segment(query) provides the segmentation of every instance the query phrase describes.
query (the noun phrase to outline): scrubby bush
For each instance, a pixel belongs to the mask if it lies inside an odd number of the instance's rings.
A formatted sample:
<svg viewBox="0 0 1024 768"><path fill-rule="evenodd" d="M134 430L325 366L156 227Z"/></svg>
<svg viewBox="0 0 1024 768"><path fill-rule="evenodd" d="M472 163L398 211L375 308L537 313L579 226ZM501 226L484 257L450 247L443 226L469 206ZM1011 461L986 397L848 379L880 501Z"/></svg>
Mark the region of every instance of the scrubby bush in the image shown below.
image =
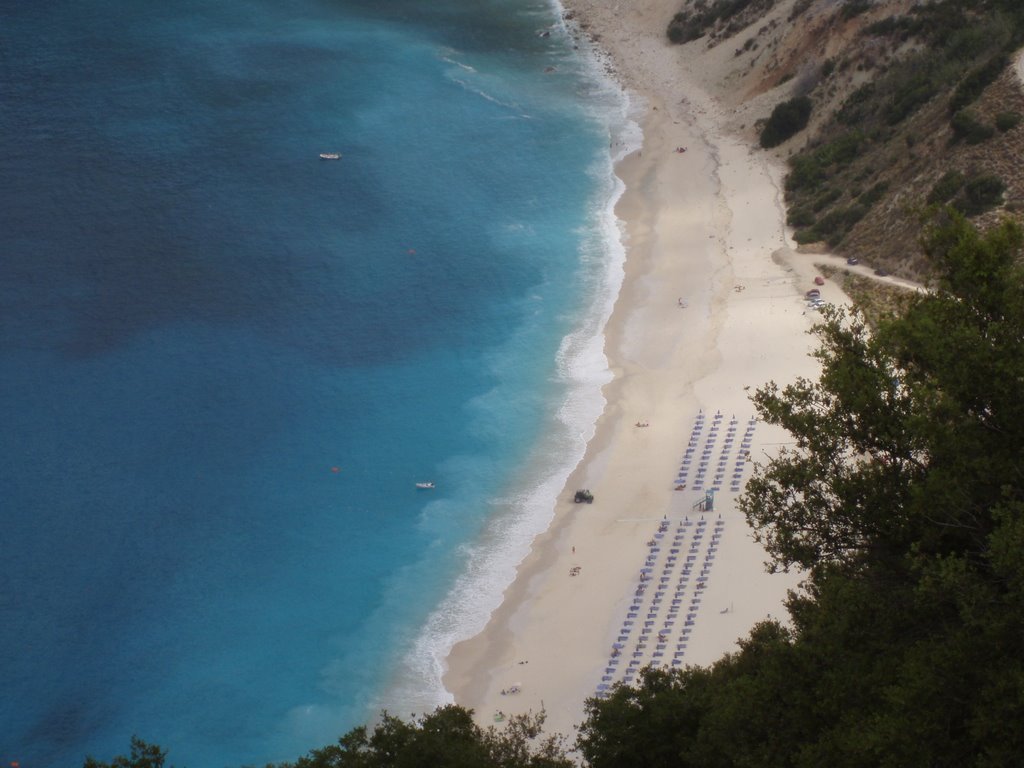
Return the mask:
<svg viewBox="0 0 1024 768"><path fill-rule="evenodd" d="M703 35L704 30L700 22L700 17L687 17L685 13L679 12L670 22L667 29L667 34L670 41L675 44L683 44L699 38Z"/></svg>
<svg viewBox="0 0 1024 768"><path fill-rule="evenodd" d="M875 22L869 25L862 30L862 34L866 36L889 37L899 36L901 39L905 39L914 31L915 23L911 17L905 16L890 16Z"/></svg>
<svg viewBox="0 0 1024 768"><path fill-rule="evenodd" d="M787 193L811 193L830 177L853 162L858 156L868 139L863 132L855 130L841 135L832 141L817 148L810 153L800 153L790 160L791 171L784 182ZM865 168L865 173L869 172L870 168Z"/></svg>
<svg viewBox="0 0 1024 768"><path fill-rule="evenodd" d="M870 188L857 196L857 202L869 208L881 199L889 187L888 182L880 181L875 184Z"/></svg>
<svg viewBox="0 0 1024 768"><path fill-rule="evenodd" d="M936 182L927 198L927 203L932 204L943 203L952 199L964 184L965 178L963 174L957 170L949 170Z"/></svg>
<svg viewBox="0 0 1024 768"><path fill-rule="evenodd" d="M814 212L807 208L803 207L796 207L789 210L787 217L787 224L795 228L802 228L812 226L815 222L816 218Z"/></svg>
<svg viewBox="0 0 1024 768"><path fill-rule="evenodd" d="M791 10L788 21L792 22L801 15L813 4L813 0L797 0Z"/></svg>
<svg viewBox="0 0 1024 768"><path fill-rule="evenodd" d="M991 138L995 135L995 129L991 126L981 122L975 113L968 109L962 109L954 114L950 122L955 140L964 140L969 144L977 144Z"/></svg>
<svg viewBox="0 0 1024 768"><path fill-rule="evenodd" d="M886 122L890 125L895 125L901 122L923 105L932 99L940 90L941 84L930 69L926 68L907 76L902 83L896 85L883 111Z"/></svg>
<svg viewBox="0 0 1024 768"><path fill-rule="evenodd" d="M847 233L868 211L868 207L859 203L855 203L849 206L832 210L818 221L815 227L818 233L825 238L831 247L840 243Z"/></svg>
<svg viewBox="0 0 1024 768"><path fill-rule="evenodd" d="M995 127L1001 132L1006 132L1017 126L1021 121L1021 115L1016 112L1000 112L995 119Z"/></svg>
<svg viewBox="0 0 1024 768"><path fill-rule="evenodd" d="M993 82L1002 72L1008 64L1008 59L1005 53L1001 52L991 58L984 64L968 73L964 79L957 86L950 100L950 112L956 112L976 100L987 86Z"/></svg>
<svg viewBox="0 0 1024 768"><path fill-rule="evenodd" d="M870 9L871 3L867 0L846 0L841 11L841 18L845 20L859 15Z"/></svg>
<svg viewBox="0 0 1024 768"><path fill-rule="evenodd" d="M780 144L797 133L807 125L812 109L812 102L807 96L799 96L777 105L773 111L760 135L760 145L765 148L770 148Z"/></svg>
<svg viewBox="0 0 1024 768"><path fill-rule="evenodd" d="M694 11L688 15L682 12L676 14L668 26L667 33L670 41L674 43L684 43L698 39L720 22L727 22L749 9L754 12L764 13L772 7L776 0L718 0L710 5L698 4ZM733 25L729 31L738 31Z"/></svg>
<svg viewBox="0 0 1024 768"><path fill-rule="evenodd" d="M961 211L965 216L975 216L985 212L1001 204L1006 187L1002 179L993 174L981 174L967 180L961 193L953 203L954 207Z"/></svg>
<svg viewBox="0 0 1024 768"><path fill-rule="evenodd" d="M799 244L805 244L817 242L823 239L816 229L814 226L796 231L793 236L794 241Z"/></svg>
<svg viewBox="0 0 1024 768"><path fill-rule="evenodd" d="M811 207L814 212L818 212L830 205L842 196L842 190L837 188L828 188L814 198L811 203Z"/></svg>
<svg viewBox="0 0 1024 768"><path fill-rule="evenodd" d="M868 108L868 103L876 90L874 82L868 82L858 88L848 96L836 114L835 119L840 123L846 125L852 125L861 121Z"/></svg>

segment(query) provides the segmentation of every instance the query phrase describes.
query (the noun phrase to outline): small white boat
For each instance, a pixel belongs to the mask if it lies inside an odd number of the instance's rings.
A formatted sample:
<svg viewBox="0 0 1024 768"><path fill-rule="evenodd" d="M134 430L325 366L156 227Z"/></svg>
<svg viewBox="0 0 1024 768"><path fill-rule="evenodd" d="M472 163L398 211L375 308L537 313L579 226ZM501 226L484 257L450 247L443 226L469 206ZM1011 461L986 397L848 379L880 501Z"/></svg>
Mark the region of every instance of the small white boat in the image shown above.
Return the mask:
<svg viewBox="0 0 1024 768"><path fill-rule="evenodd" d="M434 489L436 485L432 482L416 482L415 485L417 489Z"/></svg>
<svg viewBox="0 0 1024 768"><path fill-rule="evenodd" d="M320 153L318 157L322 160L337 160L341 159L341 153Z"/></svg>

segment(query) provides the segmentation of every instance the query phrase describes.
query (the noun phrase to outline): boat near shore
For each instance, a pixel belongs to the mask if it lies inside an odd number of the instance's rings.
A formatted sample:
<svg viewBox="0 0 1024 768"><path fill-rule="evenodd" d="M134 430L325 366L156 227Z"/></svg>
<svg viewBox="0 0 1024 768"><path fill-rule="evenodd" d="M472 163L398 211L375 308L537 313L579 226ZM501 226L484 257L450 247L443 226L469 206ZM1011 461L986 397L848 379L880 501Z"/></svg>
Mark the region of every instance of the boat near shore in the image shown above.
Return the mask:
<svg viewBox="0 0 1024 768"><path fill-rule="evenodd" d="M320 153L318 157L322 160L341 160L341 153Z"/></svg>

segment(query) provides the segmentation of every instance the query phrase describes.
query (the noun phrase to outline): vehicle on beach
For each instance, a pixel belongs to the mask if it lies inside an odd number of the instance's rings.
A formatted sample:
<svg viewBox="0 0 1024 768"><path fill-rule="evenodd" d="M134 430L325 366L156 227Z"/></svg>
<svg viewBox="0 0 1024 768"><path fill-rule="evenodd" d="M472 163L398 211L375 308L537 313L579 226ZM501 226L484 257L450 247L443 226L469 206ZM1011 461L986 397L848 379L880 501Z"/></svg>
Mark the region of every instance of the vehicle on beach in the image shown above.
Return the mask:
<svg viewBox="0 0 1024 768"><path fill-rule="evenodd" d="M418 482L414 484L417 489L434 489L436 485L432 482Z"/></svg>
<svg viewBox="0 0 1024 768"><path fill-rule="evenodd" d="M576 490L574 498L574 502L578 504L581 503L593 503L594 497L592 493L587 489Z"/></svg>
<svg viewBox="0 0 1024 768"><path fill-rule="evenodd" d="M318 157L322 160L337 160L341 159L341 154L337 153L320 153Z"/></svg>
<svg viewBox="0 0 1024 768"><path fill-rule="evenodd" d="M822 286L825 282L824 278L820 276L815 276L814 281L815 285Z"/></svg>
<svg viewBox="0 0 1024 768"><path fill-rule="evenodd" d="M809 289L805 294L806 299L816 299L820 297L820 290L816 289Z"/></svg>

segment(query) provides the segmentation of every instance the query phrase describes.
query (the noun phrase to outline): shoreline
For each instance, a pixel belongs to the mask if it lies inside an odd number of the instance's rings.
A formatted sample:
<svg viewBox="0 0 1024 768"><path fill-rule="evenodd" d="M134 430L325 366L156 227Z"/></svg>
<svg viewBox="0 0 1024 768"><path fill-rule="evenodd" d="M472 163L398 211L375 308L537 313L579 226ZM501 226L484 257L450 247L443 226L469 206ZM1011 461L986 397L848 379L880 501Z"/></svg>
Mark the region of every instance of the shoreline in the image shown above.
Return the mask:
<svg viewBox="0 0 1024 768"><path fill-rule="evenodd" d="M806 314L799 281L810 282L811 262L789 257L779 183L782 170L725 131L714 103L680 64L681 51L664 41L665 1L650 0L625 15L599 0L574 0L568 9L608 55L625 90L639 94L646 104L642 148L621 159L613 170L626 186L614 210L625 226L626 272L605 331L605 352L614 378L602 389L606 404L582 459L557 498L551 526L537 537L482 633L453 647L444 681L458 703L473 708L480 724L493 724L496 714L546 710L548 730L570 735L583 718L584 698L594 695L635 589L650 539L662 520L683 520L702 493L674 490L676 475L696 414L721 412L743 423L754 414L746 392L774 378L781 381L815 372L807 330L814 319ZM767 575L762 565L765 558L735 507L736 494L723 490L716 499L725 531L703 599L711 606L697 617L683 660L686 664L710 664L757 622L777 610L796 577ZM786 435L760 424L752 450L762 461ZM576 488L592 489L594 505L575 505L571 499Z"/></svg>

